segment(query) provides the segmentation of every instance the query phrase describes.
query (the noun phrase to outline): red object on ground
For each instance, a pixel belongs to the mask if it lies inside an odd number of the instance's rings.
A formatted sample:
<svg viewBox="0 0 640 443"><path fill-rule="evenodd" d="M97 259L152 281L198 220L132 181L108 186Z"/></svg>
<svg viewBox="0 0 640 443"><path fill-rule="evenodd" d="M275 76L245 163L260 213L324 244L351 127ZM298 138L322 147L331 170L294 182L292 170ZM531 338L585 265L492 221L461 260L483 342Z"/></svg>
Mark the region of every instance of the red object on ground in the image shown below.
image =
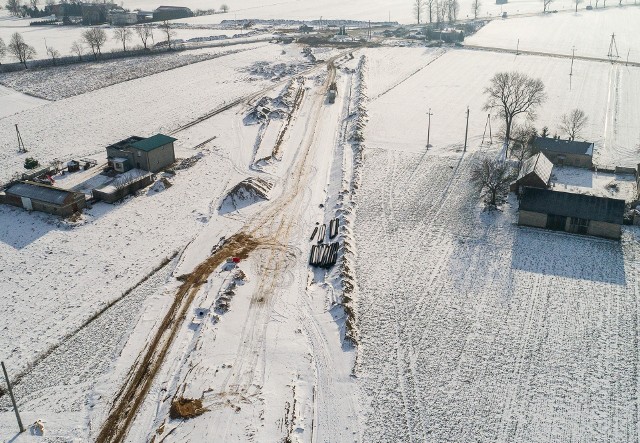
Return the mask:
<svg viewBox="0 0 640 443"><path fill-rule="evenodd" d="M233 257L232 261L237 264L238 263L240 262L240 258L238 257Z"/></svg>

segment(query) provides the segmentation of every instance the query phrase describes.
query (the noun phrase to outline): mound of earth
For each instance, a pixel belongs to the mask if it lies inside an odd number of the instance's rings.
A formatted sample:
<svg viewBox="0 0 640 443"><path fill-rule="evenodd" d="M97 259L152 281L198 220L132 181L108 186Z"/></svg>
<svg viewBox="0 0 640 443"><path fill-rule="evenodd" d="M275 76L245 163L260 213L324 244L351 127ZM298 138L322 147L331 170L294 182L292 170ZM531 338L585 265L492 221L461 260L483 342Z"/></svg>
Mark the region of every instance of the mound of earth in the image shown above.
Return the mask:
<svg viewBox="0 0 640 443"><path fill-rule="evenodd" d="M219 212L224 213L231 212L243 208L260 201L269 200L269 194L274 184L260 178L250 177L239 183L230 190L223 199L219 207Z"/></svg>

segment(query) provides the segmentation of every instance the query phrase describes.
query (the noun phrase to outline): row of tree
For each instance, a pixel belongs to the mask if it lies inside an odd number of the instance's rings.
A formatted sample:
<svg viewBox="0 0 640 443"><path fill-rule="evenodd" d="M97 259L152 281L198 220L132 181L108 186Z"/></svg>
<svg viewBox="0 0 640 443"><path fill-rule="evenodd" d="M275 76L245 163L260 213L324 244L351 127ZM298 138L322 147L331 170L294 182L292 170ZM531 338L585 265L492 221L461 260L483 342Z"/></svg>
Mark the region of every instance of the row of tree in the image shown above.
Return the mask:
<svg viewBox="0 0 640 443"><path fill-rule="evenodd" d="M73 42L70 50L81 62L87 48L89 49L96 61L101 56L102 50L108 39L108 35L104 28L92 27L82 32L81 40ZM12 35L8 45L0 37L0 64L7 54L11 55L27 68L27 61L31 60L37 54L34 47L26 43L21 34L16 32ZM136 36L140 39L144 50L148 50L149 40L153 40L153 33L154 27L150 24L143 24L135 27L118 27L113 30L113 39L120 42L123 51L126 52L132 39ZM164 21L157 29L162 33L166 45L168 49L172 48L175 31L168 21ZM45 44L47 55L52 59L54 66L60 57L60 51Z"/></svg>
<svg viewBox="0 0 640 443"><path fill-rule="evenodd" d="M413 12L418 24L425 22L424 16L427 15L429 23L436 23L440 24L446 21L450 23L456 23L460 8L458 0L413 0ZM476 19L480 8L480 0L473 0L474 9Z"/></svg>

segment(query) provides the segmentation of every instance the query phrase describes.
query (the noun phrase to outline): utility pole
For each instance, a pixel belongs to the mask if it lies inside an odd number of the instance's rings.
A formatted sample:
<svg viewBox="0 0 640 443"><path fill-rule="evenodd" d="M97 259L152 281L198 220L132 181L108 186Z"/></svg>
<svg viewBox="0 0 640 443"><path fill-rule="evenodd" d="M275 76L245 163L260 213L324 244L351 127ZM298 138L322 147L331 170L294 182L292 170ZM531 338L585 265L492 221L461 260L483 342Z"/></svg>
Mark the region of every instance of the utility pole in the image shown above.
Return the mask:
<svg viewBox="0 0 640 443"><path fill-rule="evenodd" d="M16 131L17 135L18 145L18 152L21 153L26 153L27 151L26 147L25 146L21 137L21 135L18 128L18 124L15 124Z"/></svg>
<svg viewBox="0 0 640 443"><path fill-rule="evenodd" d="M572 52L571 67L569 77L570 75L570 91L572 87L572 82L573 68L575 53L575 46L572 47Z"/></svg>
<svg viewBox="0 0 640 443"><path fill-rule="evenodd" d="M491 118L490 114L488 114L486 124L485 122L485 127L481 144L485 143L484 142L485 136L486 136L487 128L489 129L490 141L489 145L490 144L492 144L491 124Z"/></svg>
<svg viewBox="0 0 640 443"><path fill-rule="evenodd" d="M613 64L613 62L615 58L619 58L619 55L616 42L615 39L615 35L613 32L611 36L610 46L608 54L609 59ZM615 50L615 55L614 53Z"/></svg>
<svg viewBox="0 0 640 443"><path fill-rule="evenodd" d="M519 39L518 37L517 44L516 55L519 55Z"/></svg>
<svg viewBox="0 0 640 443"><path fill-rule="evenodd" d="M429 149L430 145L430 130L431 116L433 115L431 112L431 108L429 108L428 113L428 132L427 145L427 149Z"/></svg>
<svg viewBox="0 0 640 443"><path fill-rule="evenodd" d="M466 118L466 122L465 139L464 148L463 152L466 152L467 145L468 127L469 120L469 116L470 110L469 112L469 107L467 107Z"/></svg>
<svg viewBox="0 0 640 443"><path fill-rule="evenodd" d="M25 429L22 423L17 406L15 399L10 382L5 366L4 362L1 362L1 364L5 379L8 387L8 391L12 402L16 417L20 431L20 433L25 432Z"/></svg>
<svg viewBox="0 0 640 443"><path fill-rule="evenodd" d="M629 56L630 52L630 48L628 51L626 63L626 66L628 66Z"/></svg>

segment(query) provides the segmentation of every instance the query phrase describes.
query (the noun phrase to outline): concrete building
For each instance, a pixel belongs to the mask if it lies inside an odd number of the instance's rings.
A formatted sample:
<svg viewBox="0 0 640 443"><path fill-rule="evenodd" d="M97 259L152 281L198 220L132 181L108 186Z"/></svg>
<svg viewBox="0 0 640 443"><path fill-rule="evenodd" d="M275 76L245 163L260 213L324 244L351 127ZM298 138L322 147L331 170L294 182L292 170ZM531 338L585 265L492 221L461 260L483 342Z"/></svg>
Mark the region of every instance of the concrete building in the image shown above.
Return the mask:
<svg viewBox="0 0 640 443"><path fill-rule="evenodd" d="M170 165L175 162L174 143L176 139L162 134L157 134L151 137L145 138L134 136L130 137L107 147L107 153L108 165L118 172L125 172L134 168L145 170L151 172L157 172Z"/></svg>
<svg viewBox="0 0 640 443"><path fill-rule="evenodd" d="M565 165L585 168L589 168L593 167L592 158L593 158L594 144L589 142L582 142L544 137L536 137L533 144L536 149L543 153L553 164L561 166Z"/></svg>
<svg viewBox="0 0 640 443"><path fill-rule="evenodd" d="M171 6L161 6L153 11L153 21L158 21L179 19L194 16L193 12L187 7Z"/></svg>
<svg viewBox="0 0 640 443"><path fill-rule="evenodd" d="M521 225L603 237L614 239L620 239L625 207L625 201L617 199L578 194L527 187L523 191L519 209L518 225Z"/></svg>
<svg viewBox="0 0 640 443"><path fill-rule="evenodd" d="M84 194L33 182L20 182L11 186L2 193L0 193L0 203L3 203L23 208L30 211L33 210L61 216L68 216L83 209L86 205L86 202Z"/></svg>
<svg viewBox="0 0 640 443"><path fill-rule="evenodd" d="M553 164L543 153L539 153L522 162L523 164L517 179L511 186L511 191L517 191L522 188L525 187L548 188L553 168Z"/></svg>

